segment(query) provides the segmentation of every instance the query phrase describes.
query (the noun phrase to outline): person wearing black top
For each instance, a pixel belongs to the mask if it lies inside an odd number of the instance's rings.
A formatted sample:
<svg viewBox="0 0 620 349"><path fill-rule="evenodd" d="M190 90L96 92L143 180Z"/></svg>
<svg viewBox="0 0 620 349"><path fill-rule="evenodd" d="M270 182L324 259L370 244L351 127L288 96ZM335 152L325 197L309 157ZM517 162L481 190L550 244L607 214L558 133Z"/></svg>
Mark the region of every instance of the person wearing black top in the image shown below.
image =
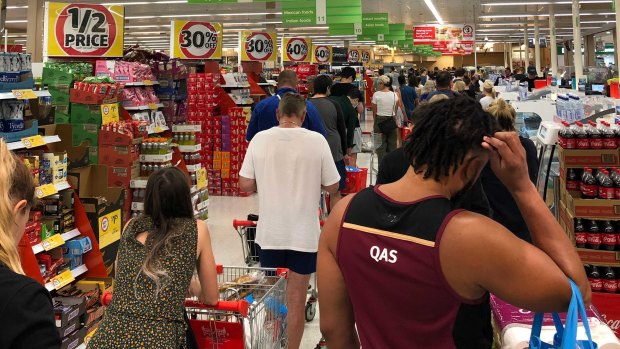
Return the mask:
<svg viewBox="0 0 620 349"><path fill-rule="evenodd" d="M492 212L491 218L505 227L522 240L532 243L529 231L513 197L508 190L500 181L488 164L483 170L481 176L482 185L489 201ZM501 131L514 132L515 126L516 110L500 97L494 104L489 107L488 111L497 121ZM532 140L520 136L519 139L525 150L529 176L531 181L535 184L539 165L536 147Z"/></svg>
<svg viewBox="0 0 620 349"><path fill-rule="evenodd" d="M531 92L535 87L535 83L534 81L538 79L536 67L532 66L527 67L527 73L528 75L526 79L528 83L528 91Z"/></svg>
<svg viewBox="0 0 620 349"><path fill-rule="evenodd" d="M502 77L497 77L494 83L494 86L498 86L499 84L500 78L502 78L505 80L511 79L509 78L513 76L512 75L510 67L506 67L504 72L504 76Z"/></svg>
<svg viewBox="0 0 620 349"><path fill-rule="evenodd" d="M35 200L33 178L25 164L10 152L5 142L0 139L0 192L8 194L0 199L0 348L15 349L58 349L62 345L55 325L54 312L50 295L43 286L34 280L24 275L17 246L25 230L25 226L28 221L31 207Z"/></svg>
<svg viewBox="0 0 620 349"><path fill-rule="evenodd" d="M466 75L463 79L463 81L466 85L465 95L469 96L470 98L474 99L476 98L476 94L475 85L472 84L471 78L470 78L467 76Z"/></svg>

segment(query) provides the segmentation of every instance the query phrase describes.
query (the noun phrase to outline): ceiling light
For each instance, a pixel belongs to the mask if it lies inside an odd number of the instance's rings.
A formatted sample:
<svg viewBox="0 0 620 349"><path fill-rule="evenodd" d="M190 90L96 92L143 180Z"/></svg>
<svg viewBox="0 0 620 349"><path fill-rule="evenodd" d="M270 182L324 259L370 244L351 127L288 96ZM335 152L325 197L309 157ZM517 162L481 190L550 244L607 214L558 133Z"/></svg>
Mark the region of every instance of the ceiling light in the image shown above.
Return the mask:
<svg viewBox="0 0 620 349"><path fill-rule="evenodd" d="M432 0L424 0L425 3L434 16L438 23L443 25L444 23L442 19L437 10L432 2Z"/></svg>
<svg viewBox="0 0 620 349"><path fill-rule="evenodd" d="M7 6L6 9L26 9L29 7L27 6Z"/></svg>
<svg viewBox="0 0 620 349"><path fill-rule="evenodd" d="M5 23L27 23L27 20L6 20Z"/></svg>

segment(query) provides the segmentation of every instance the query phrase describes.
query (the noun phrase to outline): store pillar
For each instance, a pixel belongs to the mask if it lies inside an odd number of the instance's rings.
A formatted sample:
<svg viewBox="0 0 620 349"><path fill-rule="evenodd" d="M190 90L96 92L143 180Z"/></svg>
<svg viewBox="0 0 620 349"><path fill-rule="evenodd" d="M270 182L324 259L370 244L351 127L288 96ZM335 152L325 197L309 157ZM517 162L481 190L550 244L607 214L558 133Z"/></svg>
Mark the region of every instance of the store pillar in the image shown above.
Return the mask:
<svg viewBox="0 0 620 349"><path fill-rule="evenodd" d="M537 16L535 19L535 24L534 45L535 49L534 53L534 57L535 65L537 73L541 75L542 77L541 62L540 37L539 20Z"/></svg>
<svg viewBox="0 0 620 349"><path fill-rule="evenodd" d="M511 69L512 71L513 67L513 50L514 46L513 43L509 43L509 66Z"/></svg>
<svg viewBox="0 0 620 349"><path fill-rule="evenodd" d="M549 8L549 15L550 41L551 65L552 76L558 77L558 58L557 49L556 30L556 26L554 9L554 5L550 3Z"/></svg>
<svg viewBox="0 0 620 349"><path fill-rule="evenodd" d="M577 82L583 77L583 62L581 50L582 42L580 26L579 5L579 0L573 0L572 3L573 32L574 52L574 58L573 56L575 71L575 78Z"/></svg>
<svg viewBox="0 0 620 349"><path fill-rule="evenodd" d="M27 19L28 23L27 28L27 36L26 49L28 53L31 53L32 57L32 62L43 62L43 43L44 21L44 13L45 11L44 6L45 0L28 0L27 5Z"/></svg>
<svg viewBox="0 0 620 349"><path fill-rule="evenodd" d="M528 28L526 23L524 30L524 57L523 61L524 63L524 67L530 66L529 65L529 47Z"/></svg>
<svg viewBox="0 0 620 349"><path fill-rule="evenodd" d="M596 58L595 54L596 48L594 35L593 34L585 37L584 54L585 59L584 64L585 67L592 66L596 66L595 62Z"/></svg>

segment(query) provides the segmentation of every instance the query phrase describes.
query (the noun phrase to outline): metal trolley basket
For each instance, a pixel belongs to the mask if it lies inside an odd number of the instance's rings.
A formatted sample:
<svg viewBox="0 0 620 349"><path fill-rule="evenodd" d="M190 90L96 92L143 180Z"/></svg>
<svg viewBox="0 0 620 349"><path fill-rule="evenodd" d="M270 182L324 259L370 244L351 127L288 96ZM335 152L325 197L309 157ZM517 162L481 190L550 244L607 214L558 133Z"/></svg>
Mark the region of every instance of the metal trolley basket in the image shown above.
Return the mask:
<svg viewBox="0 0 620 349"><path fill-rule="evenodd" d="M187 300L185 306L197 344L200 349L216 348L221 349L279 349L287 347L287 316L286 281L287 269L282 269L247 267L226 267L218 266L218 282L221 301L212 308L194 300Z"/></svg>

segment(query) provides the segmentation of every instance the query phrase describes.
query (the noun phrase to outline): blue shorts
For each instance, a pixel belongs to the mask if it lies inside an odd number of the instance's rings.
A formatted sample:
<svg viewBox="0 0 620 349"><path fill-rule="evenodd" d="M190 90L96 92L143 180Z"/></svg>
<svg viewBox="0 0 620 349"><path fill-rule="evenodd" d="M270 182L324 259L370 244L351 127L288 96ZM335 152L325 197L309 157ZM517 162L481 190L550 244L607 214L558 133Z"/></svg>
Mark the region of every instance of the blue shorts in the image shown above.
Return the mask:
<svg viewBox="0 0 620 349"><path fill-rule="evenodd" d="M340 176L340 178L338 190L340 191L344 190L346 183L346 169L345 165L344 160L340 160L335 162L336 167Z"/></svg>
<svg viewBox="0 0 620 349"><path fill-rule="evenodd" d="M291 250L263 250L257 244L257 248L261 267L268 268L286 268L298 274L308 275L316 272L317 257L317 253L302 252Z"/></svg>

